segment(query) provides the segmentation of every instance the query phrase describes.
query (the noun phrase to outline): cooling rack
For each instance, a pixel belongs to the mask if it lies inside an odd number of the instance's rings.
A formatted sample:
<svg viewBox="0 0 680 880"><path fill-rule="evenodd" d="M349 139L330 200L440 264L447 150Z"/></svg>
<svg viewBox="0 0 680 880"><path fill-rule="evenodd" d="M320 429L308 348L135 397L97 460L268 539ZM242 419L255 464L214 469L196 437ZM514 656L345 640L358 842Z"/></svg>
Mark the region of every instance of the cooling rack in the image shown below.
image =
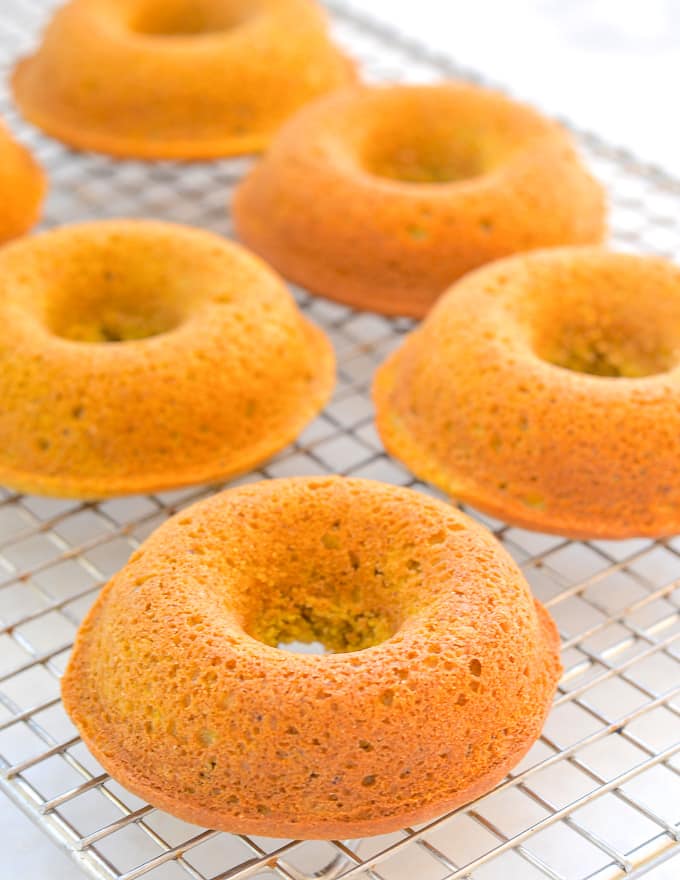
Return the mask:
<svg viewBox="0 0 680 880"><path fill-rule="evenodd" d="M60 705L58 685L76 628L103 583L158 524L181 507L220 488L213 486L95 503L80 503L0 493L0 787L43 831L70 854L90 876L104 880L234 880L238 878L404 880L604 880L680 876L680 748L680 539L575 542L513 528L470 511L488 525L520 564L538 597L549 607L561 630L565 673L544 734L513 774L488 796L427 824L391 835L357 841L303 842L224 834L187 825L141 802L108 777L83 746ZM233 160L187 166L168 163L113 162L97 155L76 155L22 124L2 90L0 111L49 170L52 184L44 225L105 216L155 216L232 233L225 203L250 161ZM411 322L358 312L296 291L300 306L333 337L339 360L339 381L333 401L296 443L245 480L287 475L333 472L369 477L430 491L384 454L374 429L368 390L373 370L398 343ZM592 135L574 130L588 163L609 189L612 207L612 241L616 247L674 257L680 253L680 182ZM337 33L372 79L427 81L449 75L477 78L446 59L332 3ZM0 14L0 66L4 75L14 56L29 47L56 0L4 0Z"/></svg>

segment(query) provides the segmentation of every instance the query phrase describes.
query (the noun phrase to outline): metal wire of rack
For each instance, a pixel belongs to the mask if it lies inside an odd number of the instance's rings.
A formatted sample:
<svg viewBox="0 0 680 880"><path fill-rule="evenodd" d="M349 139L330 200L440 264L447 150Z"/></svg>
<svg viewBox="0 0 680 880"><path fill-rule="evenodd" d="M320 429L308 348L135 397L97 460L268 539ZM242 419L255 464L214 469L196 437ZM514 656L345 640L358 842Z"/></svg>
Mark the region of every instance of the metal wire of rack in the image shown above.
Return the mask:
<svg viewBox="0 0 680 880"><path fill-rule="evenodd" d="M91 876L103 880L200 880L350 878L366 880L610 880L641 877L680 856L680 539L576 542L514 528L471 512L491 528L522 567L535 592L556 617L562 636L565 674L542 738L510 776L488 796L423 826L363 841L299 842L230 835L187 825L145 804L107 776L86 750L59 704L59 682L77 626L102 585L153 528L183 506L220 488L214 486L86 504L0 492L0 788ZM0 111L49 170L52 188L43 225L104 216L155 216L232 233L224 202L250 160L196 164L116 162L94 155L77 155L22 124L1 86ZM371 477L431 491L385 455L373 427L368 389L373 371L411 326L409 321L361 313L296 290L300 306L334 339L339 361L339 382L331 404L294 444L246 480L286 475L334 472ZM674 257L680 254L680 182L592 135L575 132L589 164L610 189L613 246ZM332 0L337 33L372 79L432 80L446 76L472 76L447 59L347 10L341 0ZM7 0L0 14L0 69L4 73L12 60L29 45L57 0Z"/></svg>

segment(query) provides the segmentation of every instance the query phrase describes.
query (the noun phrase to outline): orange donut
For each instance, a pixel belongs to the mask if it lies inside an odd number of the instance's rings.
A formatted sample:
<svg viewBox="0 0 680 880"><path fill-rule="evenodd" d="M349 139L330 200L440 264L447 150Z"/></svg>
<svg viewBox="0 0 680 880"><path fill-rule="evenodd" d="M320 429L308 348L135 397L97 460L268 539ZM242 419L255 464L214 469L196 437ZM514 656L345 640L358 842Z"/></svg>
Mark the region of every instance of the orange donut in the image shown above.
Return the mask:
<svg viewBox="0 0 680 880"><path fill-rule="evenodd" d="M384 833L428 820L491 789L521 758L540 733L560 672L557 635L552 619L532 595L517 566L488 531L449 505L411 490L364 480L324 477L267 481L233 489L192 506L158 528L107 586L81 626L62 685L64 704L93 754L124 787L186 821L227 831L278 837L347 838ZM291 654L275 646L292 640L321 642L339 654Z"/></svg>
<svg viewBox="0 0 680 880"><path fill-rule="evenodd" d="M582 166L564 129L530 109L498 93L457 81L428 86L353 87L323 98L306 108L282 129L268 152L237 190L234 208L237 231L242 240L291 280L317 293L357 307L392 314L422 316L446 287L466 272L501 256L545 246L600 242L605 229L604 192Z"/></svg>
<svg viewBox="0 0 680 880"><path fill-rule="evenodd" d="M42 170L29 151L13 139L0 120L0 244L26 232L37 222L46 188L46 181Z"/></svg>
<svg viewBox="0 0 680 880"><path fill-rule="evenodd" d="M257 259L235 244L204 230L151 221L115 220L66 227L8 245L0 253L0 483L27 492L81 498L146 492L226 478L250 469L290 443L324 404L334 385L334 359L329 339L301 315L281 280Z"/></svg>
<svg viewBox="0 0 680 880"><path fill-rule="evenodd" d="M474 272L452 287L426 319L377 372L374 384L378 429L388 450L420 475L448 493L512 524L575 537L617 538L670 535L680 532L680 268L662 260L589 248L555 249L507 259Z"/></svg>
<svg viewBox="0 0 680 880"><path fill-rule="evenodd" d="M355 78L353 66L329 40L325 15L315 0L71 0L51 20L37 53L16 65L12 81L15 100L25 117L53 136L77 148L131 157L196 159L261 151L281 123L307 101Z"/></svg>

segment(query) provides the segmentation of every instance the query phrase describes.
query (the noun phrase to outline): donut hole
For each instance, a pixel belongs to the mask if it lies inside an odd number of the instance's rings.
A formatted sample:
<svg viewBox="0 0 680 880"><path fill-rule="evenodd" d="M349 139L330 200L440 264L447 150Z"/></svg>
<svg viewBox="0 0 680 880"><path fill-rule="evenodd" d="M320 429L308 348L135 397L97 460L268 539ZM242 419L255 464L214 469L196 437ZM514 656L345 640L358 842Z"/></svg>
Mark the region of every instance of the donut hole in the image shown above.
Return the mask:
<svg viewBox="0 0 680 880"><path fill-rule="evenodd" d="M603 273L601 277L595 275L582 284L576 277L571 285L568 279L562 278L549 294L537 296L537 301L542 302L534 327L534 351L541 359L561 368L598 377L615 378L642 378L667 372L680 363L680 297L640 297L635 275L615 280Z"/></svg>
<svg viewBox="0 0 680 880"><path fill-rule="evenodd" d="M142 3L130 25L131 30L139 34L155 37L170 37L195 36L226 31L237 27L253 16L257 12L258 4L244 0L147 0Z"/></svg>
<svg viewBox="0 0 680 880"><path fill-rule="evenodd" d="M53 305L48 323L50 329L56 335L76 342L93 343L128 342L157 336L172 330L182 322L182 313L174 304L157 301L155 297L147 298L140 292L136 297L132 291L112 299L101 291L91 291L86 295L65 297L63 301Z"/></svg>
<svg viewBox="0 0 680 880"><path fill-rule="evenodd" d="M413 87L394 91L376 92L370 99L373 105L359 136L358 152L363 169L377 177L417 184L448 183L473 179L491 171L506 160L516 148L526 141L537 124L534 114L512 107L512 114L506 101L493 93L475 94L452 87L446 90L434 87Z"/></svg>
<svg viewBox="0 0 680 880"><path fill-rule="evenodd" d="M564 327L547 349L539 352L544 359L555 365L572 371L600 377L617 378L641 378L667 372L674 364L676 359L672 351L659 339L637 339L629 337L623 328L596 325L571 325Z"/></svg>
<svg viewBox="0 0 680 880"><path fill-rule="evenodd" d="M317 653L321 648L330 653L360 651L381 644L396 633L407 616L408 595L424 576L419 566L413 566L413 540L401 549L399 541L407 543L408 535L391 536L377 524L366 527L365 518L371 515L359 503L335 516L324 502L327 493L323 490L310 494L306 510L277 509L277 528L266 535L258 531L244 569L249 575L230 594L230 605L235 608L242 627L252 637L270 646ZM240 541L240 554L249 541Z"/></svg>
<svg viewBox="0 0 680 880"><path fill-rule="evenodd" d="M62 338L81 343L122 343L149 338L170 332L182 323L205 291L189 274L191 254L169 249L165 241L150 235L141 226L138 231L125 236L108 236L103 227L101 237L82 241L74 236L62 249L60 265L45 264L40 282L44 289L42 297L42 320L50 332Z"/></svg>
<svg viewBox="0 0 680 880"><path fill-rule="evenodd" d="M411 183L445 183L475 178L489 169L483 150L470 139L451 140L442 133L416 131L406 133L399 142L383 143L382 139L364 155L364 165L369 172L379 177Z"/></svg>
<svg viewBox="0 0 680 880"><path fill-rule="evenodd" d="M279 584L277 590L269 592L267 606L251 619L245 628L251 636L268 645L296 653L315 654L359 651L381 644L396 632L398 625L394 615L376 595L372 595L371 585L366 583L350 584L347 580L338 582L331 590L331 583L317 574L318 579L303 598L294 597L298 584Z"/></svg>

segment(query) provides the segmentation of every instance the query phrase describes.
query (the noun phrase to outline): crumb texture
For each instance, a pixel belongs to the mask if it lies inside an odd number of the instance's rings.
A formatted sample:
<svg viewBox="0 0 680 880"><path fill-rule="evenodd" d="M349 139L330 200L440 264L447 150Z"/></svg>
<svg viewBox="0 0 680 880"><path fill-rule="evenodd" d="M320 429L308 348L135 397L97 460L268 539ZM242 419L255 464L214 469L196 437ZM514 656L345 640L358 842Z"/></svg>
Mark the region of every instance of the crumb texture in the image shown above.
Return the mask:
<svg viewBox="0 0 680 880"><path fill-rule="evenodd" d="M608 252L593 248L567 248L511 258L477 271L453 286L422 324L379 370L373 383L379 431L388 449L422 478L505 521L569 536L615 538L676 534L680 527L680 269L660 259Z"/></svg>
<svg viewBox="0 0 680 880"><path fill-rule="evenodd" d="M559 245L600 243L604 235L606 210L603 189L584 168L566 131L530 108L493 91L454 81L427 86L354 86L315 101L281 129L264 158L237 189L234 211L238 235L287 277L317 293L362 308L390 314L421 316L454 280L485 263L522 251Z"/></svg>
<svg viewBox="0 0 680 880"><path fill-rule="evenodd" d="M218 829L280 837L342 838L387 832L432 817L491 788L519 760L539 734L560 674L557 633L545 610L534 601L517 566L486 530L449 505L410 490L358 479L319 477L267 481L230 490L183 511L156 531L106 587L81 628L63 684L64 703L91 750L116 779L155 804L187 820ZM336 653L316 655L287 653L274 645L290 640L320 640Z"/></svg>

